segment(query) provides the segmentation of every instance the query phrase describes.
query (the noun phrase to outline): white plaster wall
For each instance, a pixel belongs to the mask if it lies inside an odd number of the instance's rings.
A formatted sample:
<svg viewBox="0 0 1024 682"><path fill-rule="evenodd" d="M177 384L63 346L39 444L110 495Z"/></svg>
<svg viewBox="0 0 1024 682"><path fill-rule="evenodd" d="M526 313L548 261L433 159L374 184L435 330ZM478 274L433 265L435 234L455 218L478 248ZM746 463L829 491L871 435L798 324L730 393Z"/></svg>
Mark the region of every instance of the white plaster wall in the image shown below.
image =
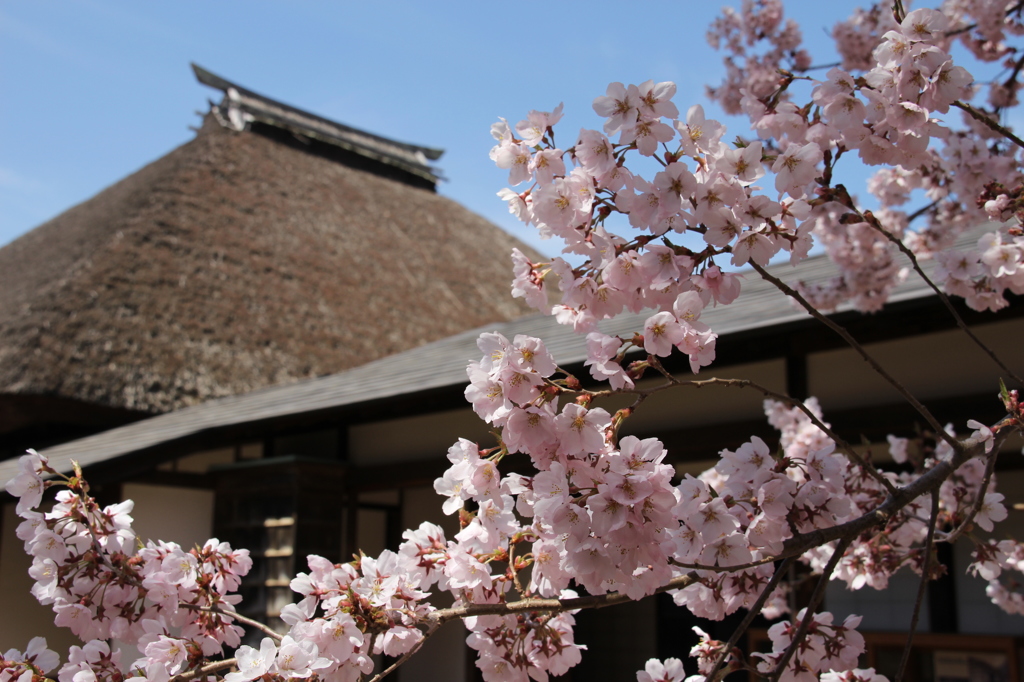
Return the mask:
<svg viewBox="0 0 1024 682"><path fill-rule="evenodd" d="M13 648L23 652L31 637L44 636L52 650L66 652L71 645L80 643L68 630L56 627L53 623L54 616L49 606L40 605L30 593L32 581L28 574L32 561L24 551L23 542L15 536L16 529L21 520L15 513L15 502L2 505L2 528L0 532L0 594L2 598L0 605L0 652Z"/></svg>
<svg viewBox="0 0 1024 682"><path fill-rule="evenodd" d="M422 649L400 669L400 682L465 682L467 665L472 665L472 661L467 662L467 656L475 655L465 644L467 629L459 622L451 622L425 643ZM435 523L444 529L446 538L451 539L458 530L457 515L445 516L441 510L443 499L430 487L406 488L403 492L403 528L416 528L424 521ZM435 589L433 593L436 598L449 597L448 593L441 593ZM438 599L435 604L442 607L450 604L450 600L444 601Z"/></svg>
<svg viewBox="0 0 1024 682"><path fill-rule="evenodd" d="M187 550L197 544L202 545L212 534L214 495L212 490L196 489L136 483L127 483L122 486L122 499L131 499L136 503L132 514L137 535L143 542L150 539L176 542Z"/></svg>
<svg viewBox="0 0 1024 682"><path fill-rule="evenodd" d="M959 329L944 332L868 345L867 350L890 374L922 400L990 392L995 396L998 391L999 368ZM830 410L898 402L902 400L896 391L873 371L852 349L845 348L810 355L808 359L809 392L819 399L827 417ZM1024 331L1024 319L977 326L972 330L1018 374L1024 371L1024 356L1021 352L1020 340Z"/></svg>
<svg viewBox="0 0 1024 682"><path fill-rule="evenodd" d="M489 435L489 426L475 414L467 404L467 408L425 415L354 425L349 429L348 453L350 461L357 466L369 466L434 457L443 457L460 436L481 443L493 438Z"/></svg>
<svg viewBox="0 0 1024 682"><path fill-rule="evenodd" d="M744 420L764 418L763 395L753 389L718 386L707 386L700 388L679 387L657 393L649 397L625 423L622 432L655 437L662 430L672 430ZM718 367L713 365L695 376L679 378L700 380L714 377L747 379L773 390L785 392L785 363L781 360ZM633 400L625 397L618 406L608 407L603 403L596 403L610 411L627 405ZM662 382L655 379L641 383L643 387L655 386Z"/></svg>

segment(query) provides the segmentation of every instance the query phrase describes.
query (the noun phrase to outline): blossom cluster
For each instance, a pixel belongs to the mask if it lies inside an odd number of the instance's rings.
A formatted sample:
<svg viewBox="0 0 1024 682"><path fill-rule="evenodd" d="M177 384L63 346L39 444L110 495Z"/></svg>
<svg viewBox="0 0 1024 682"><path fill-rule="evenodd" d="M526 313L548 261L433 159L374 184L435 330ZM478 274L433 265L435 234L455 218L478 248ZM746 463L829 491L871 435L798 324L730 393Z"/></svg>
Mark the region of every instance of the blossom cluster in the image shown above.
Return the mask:
<svg viewBox="0 0 1024 682"><path fill-rule="evenodd" d="M740 297L743 277L722 266L762 268L781 253L797 264L818 242L840 270L835 280L796 288L820 310L851 302L860 310L876 310L908 273L896 242L920 259L935 258L944 287L978 310L1006 306L1004 292L1024 293L1024 237L1019 226L984 235L973 252L944 252L963 229L979 219L1024 219L1023 157L997 115L1016 101L1020 68L990 90L990 111L970 106L974 78L949 55L956 34L980 61L1010 58L1006 37L1021 34L1020 7L985 0L948 0L943 10L860 11L833 30L843 62L819 80L804 75L812 65L795 22L784 19L780 0L750 0L715 23L709 38L728 52L726 81L710 94L726 111L748 115L752 135L727 144L725 127L697 105L680 112L673 82L613 83L592 103L602 129L582 129L567 149L554 141L563 110L533 111L514 126L502 119L492 127L492 159L514 187L499 192L512 213L583 260L577 267L561 256L538 264L515 251L512 293L586 337L588 379L561 369L541 339L488 333L477 340L482 357L468 367L467 401L498 437L492 448L460 438L448 451L449 468L433 484L446 514L458 514L461 529L451 538L430 522L405 533L398 549L340 564L314 555L290 586L300 599L280 612L287 631L267 634L258 647L240 646L242 630L236 591L252 564L247 553L215 540L188 551L170 542L140 542L131 526L131 501L100 509L79 470L65 478L36 453L25 456L6 490L18 498L19 535L32 559L33 594L83 641L57 673L60 682L122 682L127 677L163 682L223 671L225 682L353 682L374 671L374 656L409 657L446 620L462 617L485 680L499 682L561 676L580 661L585 645L574 640L575 605L607 596L638 599L664 590L695 615L719 620L744 607L776 620L789 612L788 585L775 581L778 559L800 560L823 578L881 590L903 566L924 573L931 543L965 537L975 545L971 570L990 581L990 597L1010 612L1024 612L1024 597L1000 579L1024 568L1024 548L1015 542L979 536L1007 516L991 472L996 429L968 421L979 457L964 459L954 430L888 438L893 467L880 471L875 457L837 441L815 400L766 400L767 421L780 432L777 449L757 436L719 453L718 464L698 476L678 475L661 440L619 434L634 410L649 394L684 384L665 369L671 356L685 356L693 375L715 361L717 334L701 317L707 306L730 305ZM855 615L838 624L815 605L769 630L773 651L745 658L704 634L692 653L699 674L687 677L679 659L650 660L638 682L675 682L743 668L766 675L787 661L783 679L878 682L880 674L855 667L863 646ZM931 495L921 493L839 541L808 541L818 532L869 517L899 491L948 466L931 519ZM37 682L60 662L38 639L25 652L7 651L0 660L0 681ZM868 186L883 208L867 212L834 176L853 158L880 168ZM627 311L644 314L643 327L618 337L602 332L599 323ZM610 413L601 402L615 393L635 397L634 404ZM921 189L932 203L911 215L901 209ZM111 639L135 645L142 657L123 662ZM431 589L450 593L455 606L440 610L429 601ZM960 130L946 119L954 106L969 114ZM54 487L60 487L48 512L35 511ZM236 647L235 659L215 660Z"/></svg>
<svg viewBox="0 0 1024 682"><path fill-rule="evenodd" d="M1005 221L1023 218L1021 148L991 126L1008 106L1016 105L1020 69L1006 36L1022 34L1021 8L1013 3L947 0L939 10L917 9L898 20L883 4L859 10L832 30L842 63L828 72L826 82L794 74L808 73L807 59L797 59L799 35L783 21L779 0L745 1L743 12L729 12L713 28L710 40L727 51L728 80L710 93L729 113L746 113L759 137L779 150L808 141L817 141L826 159L822 167L821 202L815 203L813 231L841 271L834 281L809 287L805 292L816 305L828 309L847 299L863 310L876 310L906 273L894 260L888 235L900 237L919 257L927 258L950 247L959 233L986 220ZM947 283L947 290L977 309L997 309L1005 305L1004 290L1021 293L1020 283L982 266L968 273L964 264ZM883 208L872 213L859 210L851 198L829 182L840 157L854 150L864 164L880 166L868 187ZM1011 76L1005 80L994 78L990 85L990 109L968 107L975 91L975 77L950 57L951 45L958 38L981 63L1003 60ZM810 101L802 107L792 102L792 86L806 79L811 85ZM915 190L923 190L930 203L912 214L901 209ZM969 111L960 130L945 116L954 105ZM992 233L985 248L1006 241L1006 234ZM925 218L928 224L911 230L911 220ZM761 56L751 53L759 43L767 46ZM965 260L972 267L978 260L972 253ZM948 254L949 264L961 258Z"/></svg>
<svg viewBox="0 0 1024 682"><path fill-rule="evenodd" d="M860 655L864 650L864 639L855 629L860 622L860 616L848 616L842 624L834 624L832 614L825 612L812 615L807 632L796 652L787 664L786 678L798 682L810 682L818 680L822 673L835 675L837 671L841 672L854 671ZM793 622L784 621L773 625L768 632L773 648L771 653L763 654L756 653L752 656L759 658L758 669L763 673L770 673L779 665L785 653L793 642L798 625L805 617L805 611L801 610ZM822 675L821 680L829 679Z"/></svg>
<svg viewBox="0 0 1024 682"><path fill-rule="evenodd" d="M0 654L0 682L43 682L48 672L57 667L59 663L59 657L57 653L47 648L46 640L41 637L35 637L29 643L24 653L14 649L9 650Z"/></svg>
<svg viewBox="0 0 1024 682"><path fill-rule="evenodd" d="M541 341L521 336L511 343L496 333L479 340L484 357L469 370L499 377L516 361L544 376L530 399L490 411L503 442L490 452L462 439L449 450L450 469L434 483L449 513L461 512L462 529L451 541L432 523L407 532L399 549L341 565L310 555L308 573L300 573L290 584L301 599L281 611L288 632L254 647L241 645L226 682L297 678L347 682L373 670L373 655L402 656L419 648L437 610L427 600L431 586L453 593L457 605L504 604L513 590L521 595L572 599L580 586L592 595L617 592L639 599L682 575L696 576L690 585L674 591L675 601L700 616L719 619L740 608L750 608L773 574L772 559L796 535L839 524L878 505L886 494L882 486L834 449L814 400L807 401L809 413L768 400L765 407L770 423L780 431L781 450L773 452L758 438L723 453L719 464L696 479L688 475L676 484L659 440L615 436L615 419L602 409L571 401L558 414L557 403L579 381L555 367ZM20 533L34 557L35 596L54 605L58 622L87 641L60 670L61 682L123 681L121 657L102 640L111 637L135 643L145 655L131 665L137 676L160 681L196 668L228 646L238 647L240 630L233 622L234 592L250 564L246 553L213 541L188 553L171 543L151 542L135 552L129 502L99 510L79 474L66 480L48 514L22 508ZM575 642L570 612L527 611L465 618L470 642L486 680L538 679L562 674L578 662L584 646ZM923 500L916 500L879 532L867 535L842 558L835 576L855 587L881 587L902 564L921 568ZM985 529L1006 516L999 494L991 492L975 504L986 477L980 460L968 460L940 489L943 512L940 528L952 528L977 506L972 522ZM794 674L836 674L851 670L858 645L854 620L835 627L828 613L816 614L811 643L793 660ZM1011 610L1020 609L1020 597L995 580L1003 569L1020 570L1023 555L1016 543L979 543L973 569L992 581L991 596ZM507 436L530 421L513 421L514 414L550 408L552 437L522 437L518 441L538 472L531 476L499 473ZM939 438L930 447L893 437L890 450L897 461L914 460L919 473L952 456L952 449ZM44 458L32 453L21 460L23 474L7 487L31 502L53 472ZM5 669L36 673L53 658L34 643L25 655L5 654ZM784 588L776 588L761 610L770 618L787 612ZM706 638L695 654L705 674L722 648ZM830 547L810 549L802 559L820 572ZM645 675L675 675L673 665L651 663ZM761 667L779 659L787 643L780 633L775 653L762 659ZM886 474L893 484L907 483L916 473Z"/></svg>
<svg viewBox="0 0 1024 682"><path fill-rule="evenodd" d="M33 594L41 603L52 605L56 625L68 628L87 644L58 673L62 682L69 682L81 668L101 677L101 669L112 675L119 670L117 652L111 653L105 641L113 638L135 646L146 655L132 665L152 679L165 679L194 663L239 645L242 629L233 623L234 606L240 599L234 592L252 565L248 550L235 550L213 538L202 547L187 552L174 543L149 542L139 550L131 522L132 501L99 508L80 473L63 481L67 488L56 493L55 503L47 513L35 511L49 482L43 477L58 475L39 454L31 452L20 460L21 473L7 484L7 491L19 497L18 512L24 520L16 531L32 561Z"/></svg>
<svg viewBox="0 0 1024 682"><path fill-rule="evenodd" d="M907 274L890 239L900 238L923 259L949 248L958 233L988 218L1004 221L1024 212L1020 150L971 117L960 131L943 117L973 96L973 76L950 57L948 33L958 25L939 11L918 8L898 22L856 16L842 33L872 45L867 54L843 62L864 72L833 67L822 81L811 79L810 99L803 107L790 100L793 72L779 70L786 59L797 72L807 68L795 27L782 19L780 2L745 2L743 12L726 12L713 30L713 41L730 51L728 80L712 94L728 110L747 114L754 140L725 144L725 127L695 105L682 118L672 100L674 83L611 84L592 106L606 120L602 131L581 129L574 145L564 150L554 142L554 126L563 118L561 105L552 112L533 111L515 127L502 120L491 128L497 143L490 155L514 186L532 182L526 189L498 192L521 221L536 225L542 238L560 237L567 251L587 257L585 265L573 269L561 256L537 265L516 253L513 293L581 332L595 331L597 322L623 311L649 309L678 316L672 309L680 293L696 291L704 303L731 303L739 292L739 282L716 266L714 258L728 253L731 265L764 264L783 249L797 263L817 238L841 271L836 279L802 289L815 306L828 310L847 299L863 310L876 311ZM959 267L946 288L979 310L1004 306L1003 291L1022 292L1016 266L1020 259L1019 240L997 232L987 236L985 267ZM869 186L883 206L873 213L863 211L841 185L831 184L841 158L855 154L865 164L881 167ZM933 204L913 217L899 209L918 188L926 191ZM626 161L632 152L655 159L662 169L646 178ZM679 245L673 235L690 233L704 241L702 250ZM755 183L772 172L777 195L763 195ZM774 45L767 55L755 56L749 50L760 40ZM562 298L552 311L548 301L555 278ZM617 213L635 234L626 234L610 220ZM914 231L909 223L920 214L930 223Z"/></svg>
<svg viewBox="0 0 1024 682"><path fill-rule="evenodd" d="M470 617L465 624L471 633L467 639L468 645L478 652L478 666L481 670L485 680L511 680L525 682L531 678L540 682L546 682L548 675L562 676L580 661L585 646L577 644L574 640L573 626L575 622L570 612L555 614L540 614ZM577 593L566 589L559 595L565 598L575 597Z"/></svg>

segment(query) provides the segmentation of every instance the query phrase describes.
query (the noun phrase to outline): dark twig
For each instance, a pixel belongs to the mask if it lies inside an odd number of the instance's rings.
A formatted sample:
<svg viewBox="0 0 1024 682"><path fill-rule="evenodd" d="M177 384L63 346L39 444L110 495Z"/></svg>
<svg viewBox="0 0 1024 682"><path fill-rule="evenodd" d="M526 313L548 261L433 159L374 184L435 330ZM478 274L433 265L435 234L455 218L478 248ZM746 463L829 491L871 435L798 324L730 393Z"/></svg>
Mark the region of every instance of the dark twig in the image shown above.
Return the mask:
<svg viewBox="0 0 1024 682"><path fill-rule="evenodd" d="M813 65L803 68L794 68L793 71L799 73L806 73L812 71L832 68L841 66L842 62L834 62L830 63Z"/></svg>
<svg viewBox="0 0 1024 682"><path fill-rule="evenodd" d="M1003 84L1003 88L1010 89L1015 83L1017 78L1021 72L1022 68L1024 68L1024 54L1015 63L1011 73Z"/></svg>
<svg viewBox="0 0 1024 682"><path fill-rule="evenodd" d="M680 562L670 558L669 563L674 566L691 570L709 571L721 573L725 573L756 568L760 566L778 561L780 557L771 556L767 556L762 559L742 564L722 566Z"/></svg>
<svg viewBox="0 0 1024 682"><path fill-rule="evenodd" d="M977 23L973 23L945 33L946 37L951 37L974 30L978 25ZM1024 6L1024 2L1019 2L1014 6L1008 9L1007 9L1004 16L1008 17L1015 13L1019 12Z"/></svg>
<svg viewBox="0 0 1024 682"><path fill-rule="evenodd" d="M991 481L993 475L998 453L994 448L989 457L981 484L979 487L977 494L967 515L960 525L952 531L942 536L939 540L953 544L971 525L978 512L984 504L984 499Z"/></svg>
<svg viewBox="0 0 1024 682"><path fill-rule="evenodd" d="M847 330L820 312L799 293L780 280L769 273L760 265L753 261L749 261L753 268L763 278L770 282L788 296L795 300L814 317L838 334L854 350L868 363L871 368L898 391L904 398L955 451L959 451L963 447L958 441L947 433L928 409L899 382L894 378L852 337Z"/></svg>
<svg viewBox="0 0 1024 682"><path fill-rule="evenodd" d="M906 12L902 2L902 0L893 0L893 16L897 23L901 23L906 17Z"/></svg>
<svg viewBox="0 0 1024 682"><path fill-rule="evenodd" d="M260 622L241 615L237 613L218 609L213 607L206 607L189 604L180 604L181 607L202 612L210 613L230 618L238 622L256 629L262 632L279 643L283 639L282 635L278 633L266 625Z"/></svg>
<svg viewBox="0 0 1024 682"><path fill-rule="evenodd" d="M435 611L428 616L429 621L439 625L454 619L485 615L505 615L528 612L542 612L557 613L588 608L602 608L636 600L623 593L609 593L601 595L596 595L566 599L540 598L534 597L507 603L494 603L468 604ZM695 571L673 579L656 589L654 594L683 588L698 581L699 577Z"/></svg>
<svg viewBox="0 0 1024 682"><path fill-rule="evenodd" d="M817 584L809 602L805 608L805 615L778 665L769 677L771 681L778 682L797 649L804 640L816 610L824 596L826 586L831 576L846 550L852 542L854 535L841 538Z"/></svg>
<svg viewBox="0 0 1024 682"><path fill-rule="evenodd" d="M939 508L939 493L937 489L932 491L931 500L931 514L928 526L921 580L919 587L906 642L902 655L899 667L894 682L901 682L909 660L914 635L917 627L924 598L930 578L931 562L935 529L938 518Z"/></svg>
<svg viewBox="0 0 1024 682"><path fill-rule="evenodd" d="M918 218L927 213L938 205L940 201L935 200L919 208L907 216L907 224L911 223Z"/></svg>
<svg viewBox="0 0 1024 682"><path fill-rule="evenodd" d="M235 658L231 658L213 662L199 668L177 675L171 677L169 682L187 682L194 679L203 677L211 673L234 667L237 662Z"/></svg>
<svg viewBox="0 0 1024 682"><path fill-rule="evenodd" d="M716 661L715 665L705 678L706 682L715 682L717 675L724 665L730 653L737 645L740 637L744 634L756 616L760 614L761 609L782 578L786 575L793 560L791 557L784 560L776 569L771 579L748 611L743 620L735 630Z"/></svg>
<svg viewBox="0 0 1024 682"><path fill-rule="evenodd" d="M957 100L952 103L952 105L962 110L979 122L993 130L999 133L1019 147L1024 148L1024 142L1011 131L994 120L981 111L969 104Z"/></svg>
<svg viewBox="0 0 1024 682"><path fill-rule="evenodd" d="M729 379L714 377L703 380L678 380L664 369L660 362L652 362L652 367L666 378L668 382L646 389L635 389L615 391L611 390L587 393L592 398L608 396L618 393L635 394L639 396L638 401L654 393L676 387L685 387L702 388L706 386L719 386L739 388L750 388L759 392L767 397L775 399L799 410L818 428L835 443L836 447L855 463L860 466L890 494L895 491L892 483L867 460L854 450L852 446L834 432L824 423L801 401L785 394L777 392L746 379Z"/></svg>
<svg viewBox="0 0 1024 682"><path fill-rule="evenodd" d="M423 638L407 652L404 654L391 665L369 680L369 682L378 682L393 672L404 663L420 649L427 639L435 633L439 629L440 625L436 625L424 633Z"/></svg>
<svg viewBox="0 0 1024 682"><path fill-rule="evenodd" d="M958 326L979 348L989 356L992 361L1012 379L1024 387L1024 381L999 359L995 352L979 339L965 323L946 294L930 279L921 266L915 254L898 238L884 229L875 217L868 212L862 214L853 206L851 198L847 207L857 212L865 221L897 247L910 261L914 269L921 278L937 295ZM850 197L843 187L842 193L848 198Z"/></svg>

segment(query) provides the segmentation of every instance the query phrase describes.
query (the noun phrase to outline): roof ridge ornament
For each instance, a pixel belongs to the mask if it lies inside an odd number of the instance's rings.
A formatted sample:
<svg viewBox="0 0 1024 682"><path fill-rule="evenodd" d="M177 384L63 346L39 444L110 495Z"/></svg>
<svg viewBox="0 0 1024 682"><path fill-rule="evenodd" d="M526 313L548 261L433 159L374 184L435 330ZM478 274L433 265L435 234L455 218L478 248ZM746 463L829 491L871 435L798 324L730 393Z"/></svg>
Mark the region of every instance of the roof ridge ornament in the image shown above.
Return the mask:
<svg viewBox="0 0 1024 682"><path fill-rule="evenodd" d="M247 130L254 121L286 130L296 135L325 143L402 170L435 183L442 177L439 169L428 162L439 159L445 150L401 142L351 127L264 96L221 77L192 62L192 68L199 82L222 91L226 95L221 103L212 107L212 112L221 125L237 131Z"/></svg>

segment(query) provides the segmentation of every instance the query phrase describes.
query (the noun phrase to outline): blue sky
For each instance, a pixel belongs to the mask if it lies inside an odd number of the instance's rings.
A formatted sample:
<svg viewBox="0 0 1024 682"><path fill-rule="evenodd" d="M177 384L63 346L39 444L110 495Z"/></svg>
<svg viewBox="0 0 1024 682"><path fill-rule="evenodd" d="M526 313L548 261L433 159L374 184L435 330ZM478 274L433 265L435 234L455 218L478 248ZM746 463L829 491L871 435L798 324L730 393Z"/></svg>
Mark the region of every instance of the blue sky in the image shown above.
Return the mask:
<svg viewBox="0 0 1024 682"><path fill-rule="evenodd" d="M60 3L0 1L0 244L6 243L189 140L207 100L221 94L196 82L188 65L192 61L260 93L342 122L396 139L447 149L439 164L448 180L438 190L517 234L524 234L495 195L507 177L488 160L490 124L502 115L515 124L530 109L548 110L565 101L564 135L601 124L589 105L613 81L674 80L680 88L675 101L683 112L692 103L705 103L704 84L721 80L722 63L703 36L721 5L690 0L645 3L634 10L619 2L408 2L220 1L132 2L108 0L66 0ZM817 61L831 61L826 34L835 21L848 15L854 3L789 2ZM738 121L729 134L747 132Z"/></svg>

